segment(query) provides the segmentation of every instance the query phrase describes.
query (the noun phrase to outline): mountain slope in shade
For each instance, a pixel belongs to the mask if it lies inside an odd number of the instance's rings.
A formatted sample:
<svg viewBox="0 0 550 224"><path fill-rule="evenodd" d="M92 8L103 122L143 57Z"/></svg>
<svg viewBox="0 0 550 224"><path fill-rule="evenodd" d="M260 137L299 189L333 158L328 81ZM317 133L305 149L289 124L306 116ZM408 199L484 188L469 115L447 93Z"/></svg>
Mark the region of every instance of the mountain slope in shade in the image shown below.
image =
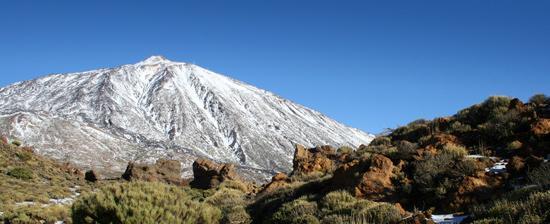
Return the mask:
<svg viewBox="0 0 550 224"><path fill-rule="evenodd" d="M173 62L159 56L153 56L139 63L110 69L102 69L79 73L49 75L35 80L22 82L0 89L0 126L1 134L20 139L27 144L35 146L38 152L58 159L70 161L85 168L94 168L113 175L122 171L128 161L152 162L159 158L172 158L181 160L186 174L190 174L190 166L196 157L206 157L217 161L237 163L250 177L257 178L265 177L274 171L290 171L294 147L296 143L312 146L323 144L356 146L370 142L374 136L341 124L321 114L268 92L207 70L192 64Z"/></svg>

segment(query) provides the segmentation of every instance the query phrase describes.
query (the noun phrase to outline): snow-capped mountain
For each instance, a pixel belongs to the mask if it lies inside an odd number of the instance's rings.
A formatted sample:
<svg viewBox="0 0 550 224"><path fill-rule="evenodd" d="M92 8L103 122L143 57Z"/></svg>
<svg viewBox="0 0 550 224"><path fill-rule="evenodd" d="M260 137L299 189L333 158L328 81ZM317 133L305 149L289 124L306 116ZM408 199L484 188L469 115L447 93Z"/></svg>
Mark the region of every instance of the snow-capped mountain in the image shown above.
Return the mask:
<svg viewBox="0 0 550 224"><path fill-rule="evenodd" d="M37 152L61 160L69 161L85 168L92 168L111 174L122 172L129 161L152 162L159 158L181 159L185 172L188 176L193 159L199 157L209 158L216 161L236 163L252 177L266 177L274 171L290 171L294 147L296 143L312 146L323 144L356 146L370 142L374 136L341 124L317 112L284 99L271 93L207 70L196 65L171 61L159 56L153 56L139 63L110 69L102 69L78 73L51 75L33 80L16 83L0 90L0 133L21 140L26 144L34 146Z"/></svg>

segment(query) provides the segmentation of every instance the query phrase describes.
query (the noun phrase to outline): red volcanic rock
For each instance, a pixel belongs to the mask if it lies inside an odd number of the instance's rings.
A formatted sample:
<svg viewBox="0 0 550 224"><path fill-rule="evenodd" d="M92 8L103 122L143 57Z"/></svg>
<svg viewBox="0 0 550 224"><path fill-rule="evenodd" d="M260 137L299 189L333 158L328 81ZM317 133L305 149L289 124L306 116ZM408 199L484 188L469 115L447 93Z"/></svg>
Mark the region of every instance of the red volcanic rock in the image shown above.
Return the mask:
<svg viewBox="0 0 550 224"><path fill-rule="evenodd" d="M335 167L335 163L337 159L337 154L335 149L329 146L324 146L308 149L301 145L297 144L296 146L293 163L293 171L292 175L307 174L315 172L328 173L333 171Z"/></svg>
<svg viewBox="0 0 550 224"><path fill-rule="evenodd" d="M181 163L176 160L171 160L159 159L155 164L151 165L129 163L126 170L122 176L123 179L130 181L138 180L147 181L155 181L178 185L183 185L184 182L181 177Z"/></svg>
<svg viewBox="0 0 550 224"><path fill-rule="evenodd" d="M234 164L218 164L212 161L204 159L197 159L193 164L193 170L194 178L192 182L190 183L192 187L202 189L210 189L216 187L224 181L229 180L241 181L243 180L236 172Z"/></svg>
<svg viewBox="0 0 550 224"><path fill-rule="evenodd" d="M544 118L540 119L532 125L531 132L535 135L545 135L550 134L550 119L549 119Z"/></svg>
<svg viewBox="0 0 550 224"><path fill-rule="evenodd" d="M272 181L264 186L261 190L259 194L260 195L268 194L275 191L279 189L285 188L285 187L289 186L289 184L290 180L286 174L282 173L277 173L272 177Z"/></svg>
<svg viewBox="0 0 550 224"><path fill-rule="evenodd" d="M354 190L355 196L375 200L383 198L392 194L394 188L391 179L394 176L393 171L395 167L390 159L380 154L376 154L370 158L367 157L350 161L341 165L334 173L332 180L331 180L334 186L343 187Z"/></svg>

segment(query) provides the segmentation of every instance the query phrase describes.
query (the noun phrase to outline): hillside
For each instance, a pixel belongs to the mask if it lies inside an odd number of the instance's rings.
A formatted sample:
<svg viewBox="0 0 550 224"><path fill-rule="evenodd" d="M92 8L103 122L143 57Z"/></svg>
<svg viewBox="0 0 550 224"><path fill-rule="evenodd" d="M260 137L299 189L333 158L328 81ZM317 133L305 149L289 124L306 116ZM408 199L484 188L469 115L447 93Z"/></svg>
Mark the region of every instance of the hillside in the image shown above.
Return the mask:
<svg viewBox="0 0 550 224"><path fill-rule="evenodd" d="M418 120L378 137L369 144L357 148L322 146L312 148L295 145L292 172L275 174L269 183L260 186L243 178L234 164L218 163L205 159L196 160L192 165L193 180L180 179L180 163L176 160L158 160L154 165L130 163L121 179L100 181L78 184L95 188L76 198L69 213L71 218L66 222L83 223L326 223L447 223L450 219L467 223L550 223L550 164L547 159L550 149L550 99L543 95L536 95L527 103L507 97L491 97L483 102L460 111L456 115L430 120ZM6 156L11 167L29 165L18 160L17 152L27 149L4 144L4 148L11 150ZM3 168L1 178L13 179L8 168ZM16 186L8 186L11 191L25 193ZM64 181L73 180L70 174ZM70 181L66 186L75 186Z"/></svg>
<svg viewBox="0 0 550 224"><path fill-rule="evenodd" d="M53 160L35 154L32 148L18 146L22 143L15 141L10 143L5 137L0 143L0 202L0 219L5 218L15 223L34 223L33 220L46 220L50 223L61 220L70 220L70 213L69 208L72 203L81 192L85 192L90 190L92 186L84 180L84 174L69 164L61 164Z"/></svg>

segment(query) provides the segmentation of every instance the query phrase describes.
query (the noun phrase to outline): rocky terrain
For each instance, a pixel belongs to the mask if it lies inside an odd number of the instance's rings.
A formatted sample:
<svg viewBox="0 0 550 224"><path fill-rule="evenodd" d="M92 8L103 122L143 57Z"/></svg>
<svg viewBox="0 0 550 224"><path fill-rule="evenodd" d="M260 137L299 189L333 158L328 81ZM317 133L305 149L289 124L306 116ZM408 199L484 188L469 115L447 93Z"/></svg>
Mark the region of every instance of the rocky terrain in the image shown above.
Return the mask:
<svg viewBox="0 0 550 224"><path fill-rule="evenodd" d="M316 145L357 146L370 143L374 136L341 124L317 112L265 91L188 63L173 62L159 56L153 56L139 63L110 68L77 73L48 75L34 80L22 82L0 89L0 134L33 146L38 153L113 177L123 172L128 161L143 163L154 163L159 157L181 161L184 176L191 176L191 165L196 158L207 158L215 161L232 163L250 179L264 180L275 172L291 171L292 147L298 143L311 147Z"/></svg>
<svg viewBox="0 0 550 224"><path fill-rule="evenodd" d="M357 148L324 146L308 147L298 144L293 149L292 172L274 174L270 182L260 185L244 178L234 164L217 162L202 158L193 162L193 178L181 178L180 161L160 159L154 164L141 164L130 161L122 178L107 180L89 171L84 174L68 164L60 165L34 154L30 148L20 147L21 143L5 139L2 144L3 161L0 176L8 192L0 192L3 198L10 198L7 206L0 207L0 211L8 223L29 223L52 220L79 223L297 223L478 223L550 223L550 164L547 159L550 152L550 99L543 95L536 95L527 103L507 97L492 97L481 103L465 109L452 116L427 120L418 120L376 138L369 144ZM24 198L36 199L35 195L25 196L26 190L19 187L42 183L44 174L48 180L56 180L65 193L53 198L70 197L74 185L79 185L79 195L57 210L45 212L28 205L36 202ZM43 163L51 169L50 174L29 168ZM47 189L46 194L52 196L52 189Z"/></svg>

